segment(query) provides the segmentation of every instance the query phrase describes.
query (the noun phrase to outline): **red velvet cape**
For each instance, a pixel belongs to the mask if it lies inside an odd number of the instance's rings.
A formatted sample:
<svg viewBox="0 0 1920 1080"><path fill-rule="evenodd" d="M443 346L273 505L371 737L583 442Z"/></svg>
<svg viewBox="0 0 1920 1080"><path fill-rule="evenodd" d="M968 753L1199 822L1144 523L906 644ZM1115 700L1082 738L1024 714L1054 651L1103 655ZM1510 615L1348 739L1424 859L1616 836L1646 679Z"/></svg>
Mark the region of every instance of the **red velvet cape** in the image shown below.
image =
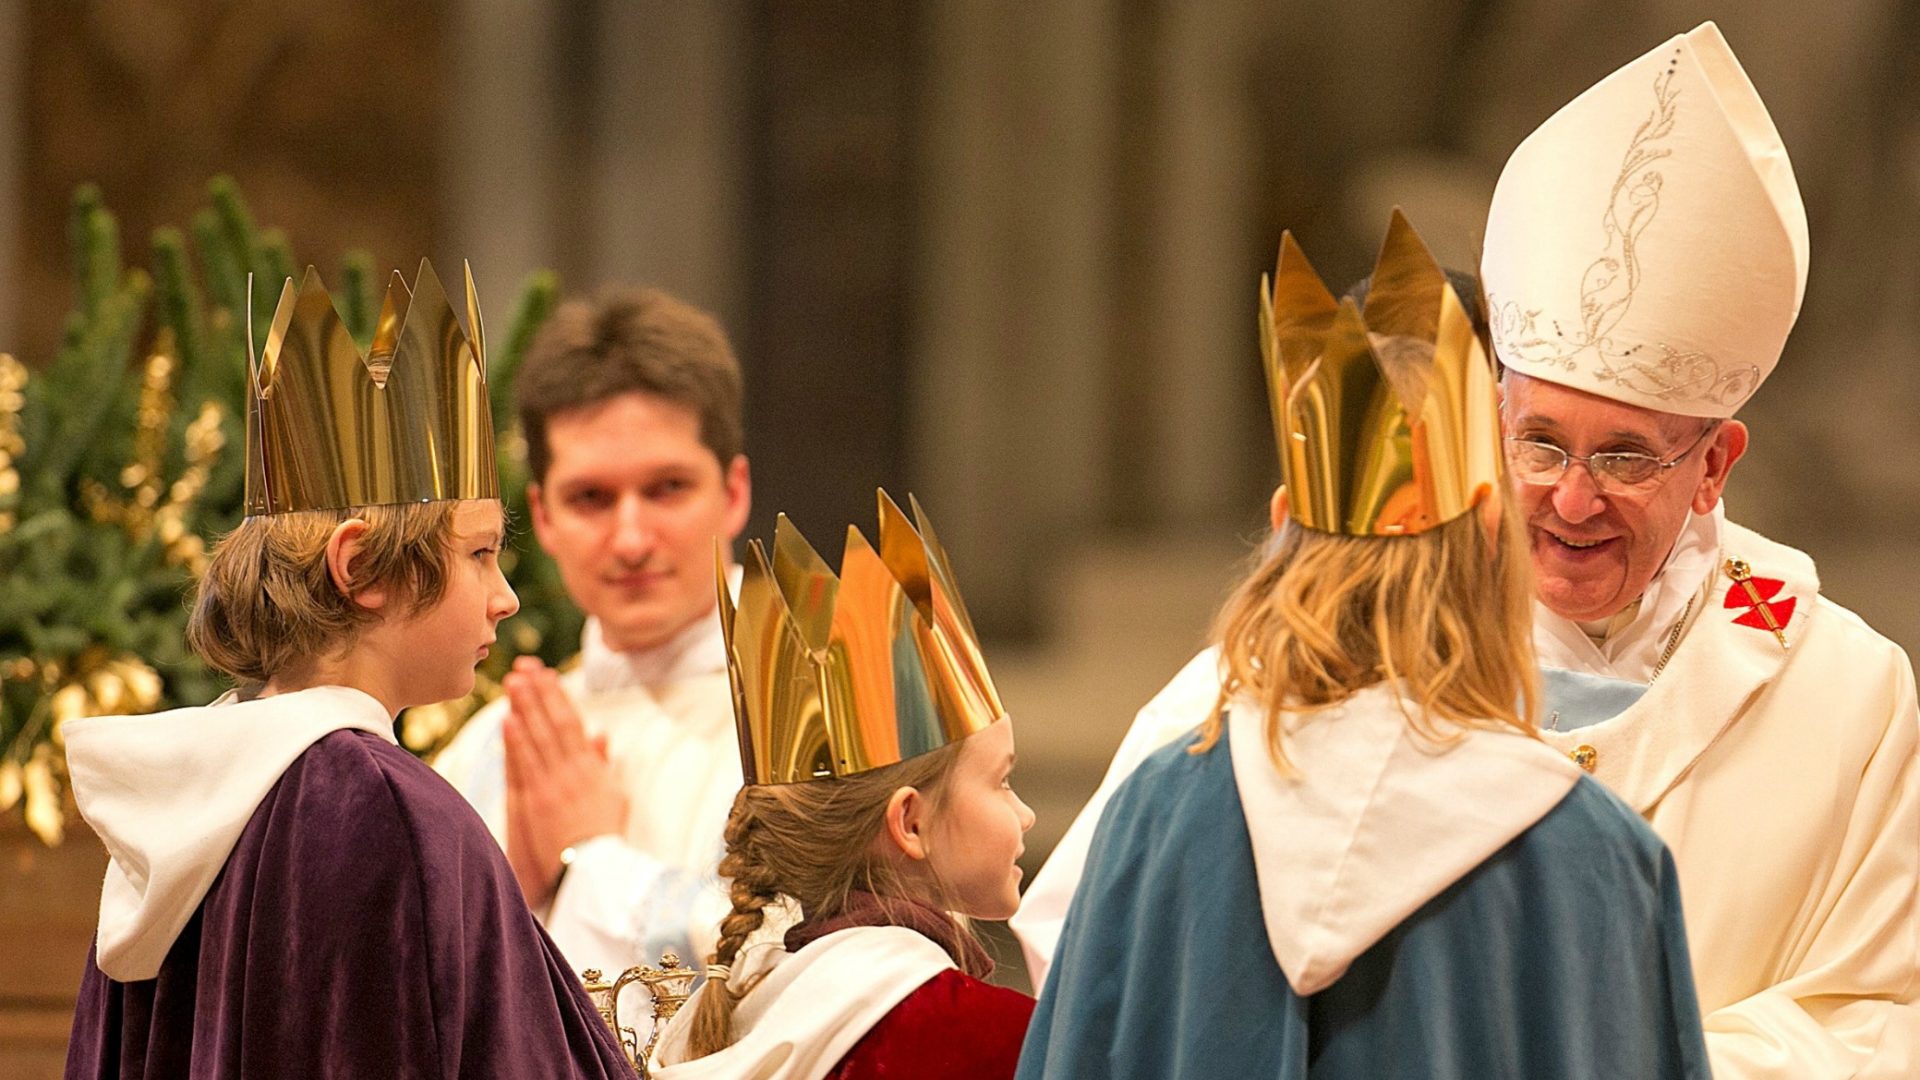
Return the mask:
<svg viewBox="0 0 1920 1080"><path fill-rule="evenodd" d="M951 969L938 974L902 1001L862 1038L827 1076L829 1080L1012 1080L1035 1000L1016 991L996 986Z"/></svg>
<svg viewBox="0 0 1920 1080"><path fill-rule="evenodd" d="M1012 1080L1035 999L951 968L933 977L890 1010L847 1054L825 1080ZM785 947L794 953L829 933L854 926L896 925L916 930L942 946L964 968L990 975L993 964L978 942L946 913L931 906L902 898L882 898L856 890L838 915L824 920L807 920L787 931Z"/></svg>

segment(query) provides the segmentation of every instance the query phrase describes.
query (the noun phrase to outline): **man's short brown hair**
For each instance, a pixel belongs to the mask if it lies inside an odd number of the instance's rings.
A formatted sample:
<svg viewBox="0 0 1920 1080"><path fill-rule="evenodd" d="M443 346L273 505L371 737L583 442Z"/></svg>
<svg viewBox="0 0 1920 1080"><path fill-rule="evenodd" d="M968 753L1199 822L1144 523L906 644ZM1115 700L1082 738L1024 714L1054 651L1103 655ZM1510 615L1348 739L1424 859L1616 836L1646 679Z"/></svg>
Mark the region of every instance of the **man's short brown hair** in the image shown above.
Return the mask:
<svg viewBox="0 0 1920 1080"><path fill-rule="evenodd" d="M652 287L606 289L593 299L561 303L537 334L516 379L514 392L533 479L542 483L553 458L546 429L551 416L589 408L629 393L647 394L690 409L699 419L701 440L725 469L742 451L742 379L738 361L723 329L712 315Z"/></svg>
<svg viewBox="0 0 1920 1080"><path fill-rule="evenodd" d="M360 630L396 609L367 609L348 596L383 587L406 610L417 613L433 606L444 595L456 501L289 513L249 518L220 540L198 585L186 633L188 645L210 665L243 685L258 686L277 676L298 676L318 659L351 647ZM369 525L350 571L353 579L347 592L334 585L327 561L327 546L336 526L350 518L362 518Z"/></svg>

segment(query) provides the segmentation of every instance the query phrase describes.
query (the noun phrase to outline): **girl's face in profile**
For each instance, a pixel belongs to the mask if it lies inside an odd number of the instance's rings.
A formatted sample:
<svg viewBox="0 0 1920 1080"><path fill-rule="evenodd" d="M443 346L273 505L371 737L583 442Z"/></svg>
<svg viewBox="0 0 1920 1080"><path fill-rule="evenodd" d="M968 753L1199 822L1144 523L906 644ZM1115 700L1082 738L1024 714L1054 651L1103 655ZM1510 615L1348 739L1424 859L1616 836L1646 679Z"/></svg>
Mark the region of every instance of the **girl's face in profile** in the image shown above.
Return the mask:
<svg viewBox="0 0 1920 1080"><path fill-rule="evenodd" d="M1035 822L1035 814L1015 793L1009 781L1016 760L1010 719L1003 718L964 740L927 833L927 861L934 875L944 887L949 901L964 915L997 921L1011 917L1018 908L1021 871L1016 862L1024 851L1024 834Z"/></svg>

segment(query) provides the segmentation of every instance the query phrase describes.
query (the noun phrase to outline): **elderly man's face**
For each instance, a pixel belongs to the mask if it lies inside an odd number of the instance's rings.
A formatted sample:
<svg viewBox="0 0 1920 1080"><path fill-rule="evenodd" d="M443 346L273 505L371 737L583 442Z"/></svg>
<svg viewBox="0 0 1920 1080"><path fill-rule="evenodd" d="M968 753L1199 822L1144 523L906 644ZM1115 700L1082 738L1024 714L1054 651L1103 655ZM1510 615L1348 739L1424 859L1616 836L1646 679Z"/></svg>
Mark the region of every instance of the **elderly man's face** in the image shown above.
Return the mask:
<svg viewBox="0 0 1920 1080"><path fill-rule="evenodd" d="M1515 481L1517 503L1527 525L1539 599L1555 613L1580 622L1608 618L1638 599L1666 560L1690 511L1705 514L1716 506L1731 468L1745 450L1748 432L1738 421L1726 420L1648 490L1619 495L1600 489L1587 465L1571 461L1562 477L1550 486ZM1552 444L1575 456L1614 452L1641 453L1668 461L1689 448L1711 421L1652 411L1510 372L1503 378L1503 421L1506 435Z"/></svg>

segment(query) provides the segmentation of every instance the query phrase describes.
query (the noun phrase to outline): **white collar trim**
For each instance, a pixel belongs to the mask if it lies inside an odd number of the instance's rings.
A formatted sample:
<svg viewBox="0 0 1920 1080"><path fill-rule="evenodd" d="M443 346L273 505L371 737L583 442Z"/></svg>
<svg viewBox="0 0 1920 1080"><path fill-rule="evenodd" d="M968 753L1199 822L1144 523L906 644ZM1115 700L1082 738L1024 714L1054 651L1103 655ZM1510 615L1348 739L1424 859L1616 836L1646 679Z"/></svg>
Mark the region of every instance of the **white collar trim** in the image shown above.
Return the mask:
<svg viewBox="0 0 1920 1080"><path fill-rule="evenodd" d="M580 673L588 693L604 693L675 682L726 671L726 650L717 607L654 648L630 652L615 651L606 644L600 620L590 617L583 628ZM728 569L730 587L737 590L742 570L737 564Z"/></svg>

